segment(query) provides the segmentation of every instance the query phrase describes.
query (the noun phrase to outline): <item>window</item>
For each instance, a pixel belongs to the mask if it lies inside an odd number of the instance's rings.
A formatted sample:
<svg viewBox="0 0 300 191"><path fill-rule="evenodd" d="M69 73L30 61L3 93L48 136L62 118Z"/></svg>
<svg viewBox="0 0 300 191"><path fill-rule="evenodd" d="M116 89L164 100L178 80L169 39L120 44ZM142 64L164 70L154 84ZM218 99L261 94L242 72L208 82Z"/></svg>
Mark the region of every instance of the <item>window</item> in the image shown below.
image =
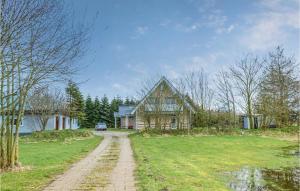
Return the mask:
<svg viewBox="0 0 300 191"><path fill-rule="evenodd" d="M168 97L170 98L165 98L165 103L168 104L176 104L176 102L174 98L172 98Z"/></svg>
<svg viewBox="0 0 300 191"><path fill-rule="evenodd" d="M17 119L14 119L13 121L13 125L16 125L17 123Z"/></svg>
<svg viewBox="0 0 300 191"><path fill-rule="evenodd" d="M147 104L158 104L159 103L158 98L153 97L149 97L151 98L148 98L147 102L149 103Z"/></svg>
<svg viewBox="0 0 300 191"><path fill-rule="evenodd" d="M13 121L13 125L16 125L17 123L17 119L14 119ZM22 126L22 119L20 122L20 126Z"/></svg>
<svg viewBox="0 0 300 191"><path fill-rule="evenodd" d="M177 118L173 117L171 119L171 126L170 124L171 128L172 129L176 129L177 128L177 124L176 119Z"/></svg>

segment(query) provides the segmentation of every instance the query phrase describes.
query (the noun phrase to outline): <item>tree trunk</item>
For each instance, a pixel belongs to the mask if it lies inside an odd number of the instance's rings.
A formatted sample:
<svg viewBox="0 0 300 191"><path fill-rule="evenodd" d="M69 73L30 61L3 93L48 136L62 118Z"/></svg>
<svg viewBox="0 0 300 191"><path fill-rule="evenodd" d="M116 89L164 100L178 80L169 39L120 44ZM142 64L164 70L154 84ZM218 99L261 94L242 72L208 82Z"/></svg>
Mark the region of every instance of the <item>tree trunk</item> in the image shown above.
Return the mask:
<svg viewBox="0 0 300 191"><path fill-rule="evenodd" d="M248 108L247 114L249 119L249 123L250 129L254 129L253 118L252 110L250 97L248 97L247 106L247 110Z"/></svg>

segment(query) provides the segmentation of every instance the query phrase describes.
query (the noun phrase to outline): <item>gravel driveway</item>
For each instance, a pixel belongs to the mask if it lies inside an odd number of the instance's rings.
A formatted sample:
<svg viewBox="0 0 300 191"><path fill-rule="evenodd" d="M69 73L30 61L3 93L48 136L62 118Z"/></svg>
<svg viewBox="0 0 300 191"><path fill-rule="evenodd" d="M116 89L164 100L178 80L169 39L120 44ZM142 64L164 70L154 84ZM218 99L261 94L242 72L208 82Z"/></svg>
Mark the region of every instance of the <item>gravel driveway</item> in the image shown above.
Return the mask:
<svg viewBox="0 0 300 191"><path fill-rule="evenodd" d="M72 167L63 174L56 177L56 179L43 190L46 191L60 191L83 190L124 191L136 191L135 185L134 174L133 176L135 165L132 150L130 145L130 141L128 138L128 133L122 132L112 132L108 131L106 132L94 132L98 135L104 136L104 139L99 146L86 157L80 161L72 165Z"/></svg>

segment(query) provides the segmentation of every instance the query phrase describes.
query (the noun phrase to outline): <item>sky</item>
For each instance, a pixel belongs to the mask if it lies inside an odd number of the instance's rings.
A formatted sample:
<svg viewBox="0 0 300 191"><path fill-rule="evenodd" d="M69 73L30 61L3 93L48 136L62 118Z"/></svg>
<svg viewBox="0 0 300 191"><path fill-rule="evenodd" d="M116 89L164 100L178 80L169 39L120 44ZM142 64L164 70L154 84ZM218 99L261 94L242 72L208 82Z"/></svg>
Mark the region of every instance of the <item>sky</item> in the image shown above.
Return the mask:
<svg viewBox="0 0 300 191"><path fill-rule="evenodd" d="M89 38L84 56L76 61L83 67L73 80L80 82L80 88L85 96L89 95L93 97L107 95L110 99L116 96L127 97L135 97L141 84L144 80L163 75L172 80L179 78L189 72L204 69L210 79L220 70L234 63L247 54L254 54L262 57L279 45L285 49L287 55L294 56L299 64L300 58L300 12L299 8L300 0L262 0L258 1L252 0L65 0L67 5L74 13L74 21L86 23L90 26Z"/></svg>

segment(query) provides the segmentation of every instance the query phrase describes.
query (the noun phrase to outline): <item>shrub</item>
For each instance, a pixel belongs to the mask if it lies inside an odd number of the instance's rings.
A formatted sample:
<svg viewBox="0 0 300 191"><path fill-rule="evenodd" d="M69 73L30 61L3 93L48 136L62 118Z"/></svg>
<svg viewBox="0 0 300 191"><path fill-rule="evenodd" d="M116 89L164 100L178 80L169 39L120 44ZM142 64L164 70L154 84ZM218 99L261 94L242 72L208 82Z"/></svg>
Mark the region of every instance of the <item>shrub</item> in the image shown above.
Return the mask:
<svg viewBox="0 0 300 191"><path fill-rule="evenodd" d="M64 140L68 138L85 137L89 137L93 135L91 131L85 130L74 130L69 129L65 130L54 131L56 130L49 131L35 132L28 136L23 137L29 139L42 140Z"/></svg>
<svg viewBox="0 0 300 191"><path fill-rule="evenodd" d="M165 129L167 130L159 129L145 129L138 132L138 134L140 134L144 136L167 135L189 135L187 134L194 135L280 135L284 134L291 135L297 135L298 132L299 134L299 127L294 126L294 127L279 128L271 129L270 128L266 129L250 129L252 130L237 128L229 128L209 127L193 128L188 131L188 129Z"/></svg>

